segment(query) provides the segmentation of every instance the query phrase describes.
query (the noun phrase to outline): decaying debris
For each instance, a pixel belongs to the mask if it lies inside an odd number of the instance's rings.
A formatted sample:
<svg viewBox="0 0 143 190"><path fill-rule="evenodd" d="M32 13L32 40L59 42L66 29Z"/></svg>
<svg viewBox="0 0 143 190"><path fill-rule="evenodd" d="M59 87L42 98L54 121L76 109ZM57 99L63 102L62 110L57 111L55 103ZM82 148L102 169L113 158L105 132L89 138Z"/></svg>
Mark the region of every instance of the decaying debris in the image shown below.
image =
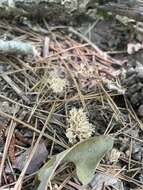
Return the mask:
<svg viewBox="0 0 143 190"><path fill-rule="evenodd" d="M114 3L110 3L103 6L100 6L100 9L108 11L113 13L114 14L128 17L135 20L142 22L143 21L142 12L142 6L141 6L135 2L141 2L138 0L136 1L127 1L129 2L133 2L133 3L130 7L127 3L126 5L127 0L126 2L125 0L125 4L123 0L123 4Z"/></svg>
<svg viewBox="0 0 143 190"><path fill-rule="evenodd" d="M16 163L15 150L15 135L13 135L11 139L11 140L8 150L8 154L11 162L14 167Z"/></svg>
<svg viewBox="0 0 143 190"><path fill-rule="evenodd" d="M17 94L19 96L26 102L28 103L31 101L27 98L28 97L24 95L22 91L17 85L16 83L15 85L15 82L11 80L11 78L7 75L4 74L0 76L12 87L12 88Z"/></svg>
<svg viewBox="0 0 143 190"><path fill-rule="evenodd" d="M4 144L5 136L5 127L1 125L0 126L0 145L3 145Z"/></svg>
<svg viewBox="0 0 143 190"><path fill-rule="evenodd" d="M82 108L78 109L77 110L74 106L70 111L69 113L70 115L68 120L69 126L69 127L66 132L66 136L68 137L70 143L74 143L77 141L77 137L80 141L88 138L93 134L94 130L93 125L90 123L89 123L86 112L84 112Z"/></svg>
<svg viewBox="0 0 143 190"><path fill-rule="evenodd" d="M0 5L0 17L6 17L8 18L12 16L16 16L31 17L35 18L35 17L39 18L43 17L46 18L51 21L62 21L67 22L74 19L81 15L88 16L86 11L91 3L94 4L91 0L79 1L81 0L60 0L62 1L56 0L25 0L13 0L11 1L3 0Z"/></svg>
<svg viewBox="0 0 143 190"><path fill-rule="evenodd" d="M8 151L8 155L13 165L14 166L16 162L14 161L16 161L15 156L15 147L14 149L15 141L15 135L13 135L11 139L10 146L9 144ZM6 126L0 126L0 149L1 147L3 149L1 146L4 146L6 138L6 133L5 135L6 131Z"/></svg>
<svg viewBox="0 0 143 190"><path fill-rule="evenodd" d="M124 80L123 81L124 86L126 86L126 92L127 96L129 99L134 108L137 109L137 113L142 117L143 117L143 64L138 62L140 60L136 61L138 60L134 61L133 60L133 65L131 62L128 66L126 76Z"/></svg>
<svg viewBox="0 0 143 190"><path fill-rule="evenodd" d="M112 91L115 91L119 94L125 94L125 89L120 85L116 82L106 79L105 78L105 82L104 82L108 89Z"/></svg>
<svg viewBox="0 0 143 190"><path fill-rule="evenodd" d="M92 190L101 190L109 186L116 189L116 188L122 190L124 189L118 187L121 187L120 183L116 177L112 175L105 174L99 173L97 173L92 181L90 185L92 188Z"/></svg>

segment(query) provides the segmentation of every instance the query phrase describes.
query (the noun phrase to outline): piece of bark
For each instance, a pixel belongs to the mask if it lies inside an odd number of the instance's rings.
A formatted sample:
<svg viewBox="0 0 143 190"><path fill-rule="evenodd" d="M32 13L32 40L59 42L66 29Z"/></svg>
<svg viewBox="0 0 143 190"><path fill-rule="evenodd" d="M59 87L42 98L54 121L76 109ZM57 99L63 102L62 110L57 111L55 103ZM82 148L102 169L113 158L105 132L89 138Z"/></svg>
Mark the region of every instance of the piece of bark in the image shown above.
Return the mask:
<svg viewBox="0 0 143 190"><path fill-rule="evenodd" d="M35 18L37 17L39 18L43 17L50 21L54 21L57 22L61 21L63 22L67 22L76 18L81 15L86 15L89 6L92 7L92 4L95 4L95 2L91 0L14 0L10 1L6 0L2 0L2 2L0 4L0 17L13 17L18 16L31 17Z"/></svg>

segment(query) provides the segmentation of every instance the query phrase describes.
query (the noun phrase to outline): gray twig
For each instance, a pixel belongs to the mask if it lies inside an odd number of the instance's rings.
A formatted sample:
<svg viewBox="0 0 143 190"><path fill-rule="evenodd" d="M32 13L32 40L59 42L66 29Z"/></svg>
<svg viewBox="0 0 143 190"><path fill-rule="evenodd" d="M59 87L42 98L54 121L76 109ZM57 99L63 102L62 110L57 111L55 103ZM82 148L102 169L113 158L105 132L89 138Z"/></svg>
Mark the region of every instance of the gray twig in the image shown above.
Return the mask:
<svg viewBox="0 0 143 190"><path fill-rule="evenodd" d="M9 41L0 40L0 53L4 53L5 54L7 53L21 55L29 55L27 54L36 55L37 53L35 47L29 43L24 42L16 41L13 40Z"/></svg>

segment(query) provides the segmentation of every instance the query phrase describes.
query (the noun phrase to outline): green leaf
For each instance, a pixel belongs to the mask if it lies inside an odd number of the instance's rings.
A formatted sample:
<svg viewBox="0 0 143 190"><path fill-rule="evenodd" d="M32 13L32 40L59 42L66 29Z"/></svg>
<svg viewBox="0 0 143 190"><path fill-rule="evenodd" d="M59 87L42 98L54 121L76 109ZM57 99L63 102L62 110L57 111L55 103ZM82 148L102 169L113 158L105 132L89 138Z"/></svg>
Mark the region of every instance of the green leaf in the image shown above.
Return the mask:
<svg viewBox="0 0 143 190"><path fill-rule="evenodd" d="M40 183L39 182L38 190L42 190L45 189L49 182L52 178L54 174L55 171L59 165L65 162L72 162L75 164L76 168L76 172L79 179L82 183L84 185L88 184L92 179L94 175L96 168L100 161L106 153L112 149L113 144L113 140L111 137L107 136L100 136L96 137L93 137L79 143L59 154L52 157L40 170L37 177Z"/></svg>

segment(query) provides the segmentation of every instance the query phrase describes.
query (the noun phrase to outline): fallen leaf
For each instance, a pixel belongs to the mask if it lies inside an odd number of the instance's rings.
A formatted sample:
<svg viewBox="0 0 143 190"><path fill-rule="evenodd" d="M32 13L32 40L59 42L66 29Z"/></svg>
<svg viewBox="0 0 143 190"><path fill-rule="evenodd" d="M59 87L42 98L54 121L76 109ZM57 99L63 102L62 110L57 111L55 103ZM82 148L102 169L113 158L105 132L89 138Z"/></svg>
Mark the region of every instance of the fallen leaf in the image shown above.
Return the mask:
<svg viewBox="0 0 143 190"><path fill-rule="evenodd" d="M26 174L31 174L37 171L48 156L48 152L44 143L40 143L37 148L35 154L34 154L32 159L26 171ZM23 167L24 168L26 161L27 163L27 158L28 158L30 154L32 149L30 148L28 149L18 157L17 156L16 161L15 168L21 171L22 171Z"/></svg>
<svg viewBox="0 0 143 190"><path fill-rule="evenodd" d="M102 158L105 154L106 153L112 149L113 144L113 140L111 137L107 136L99 136L97 137L93 137L81 142L66 150L57 155L53 156L40 170L38 173L36 182L38 181L39 184L38 189L39 190L47 189L46 188L49 182L52 178L55 171L60 164L66 162L72 162L75 164L76 168L76 172L79 179L82 183L84 185L88 184L92 179L94 176L95 171L98 164Z"/></svg>

